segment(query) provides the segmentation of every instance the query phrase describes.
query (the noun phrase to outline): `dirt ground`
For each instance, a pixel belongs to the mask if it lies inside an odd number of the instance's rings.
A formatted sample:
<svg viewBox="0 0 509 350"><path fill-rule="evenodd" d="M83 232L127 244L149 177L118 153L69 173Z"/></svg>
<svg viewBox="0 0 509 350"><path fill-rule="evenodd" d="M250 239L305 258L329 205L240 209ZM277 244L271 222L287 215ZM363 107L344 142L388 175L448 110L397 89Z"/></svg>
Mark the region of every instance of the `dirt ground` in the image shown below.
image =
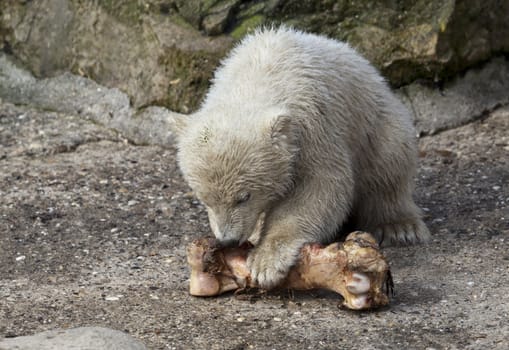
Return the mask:
<svg viewBox="0 0 509 350"><path fill-rule="evenodd" d="M391 264L396 292L389 307L373 312L353 312L339 308L341 297L322 292L300 293L276 293L260 296L236 297L230 294L215 298L196 298L188 295L188 271L184 248L193 238L209 233L205 212L184 182L176 166L175 149L132 145L115 132L76 117L0 102L0 338L26 335L50 329L92 325L109 327L128 332L153 349L509 349L509 109L500 109L476 122L421 139L420 166L417 182L416 200L424 210L434 240L427 245L384 249Z"/></svg>

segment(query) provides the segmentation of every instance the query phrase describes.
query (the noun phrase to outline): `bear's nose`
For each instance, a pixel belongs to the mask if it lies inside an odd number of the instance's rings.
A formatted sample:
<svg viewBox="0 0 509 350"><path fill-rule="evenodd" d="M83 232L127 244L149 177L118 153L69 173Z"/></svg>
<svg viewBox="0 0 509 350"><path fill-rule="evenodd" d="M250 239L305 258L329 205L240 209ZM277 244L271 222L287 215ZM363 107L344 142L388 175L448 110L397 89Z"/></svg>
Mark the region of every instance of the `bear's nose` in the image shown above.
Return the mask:
<svg viewBox="0 0 509 350"><path fill-rule="evenodd" d="M224 239L219 241L221 247L236 247L240 245L240 241L237 239Z"/></svg>

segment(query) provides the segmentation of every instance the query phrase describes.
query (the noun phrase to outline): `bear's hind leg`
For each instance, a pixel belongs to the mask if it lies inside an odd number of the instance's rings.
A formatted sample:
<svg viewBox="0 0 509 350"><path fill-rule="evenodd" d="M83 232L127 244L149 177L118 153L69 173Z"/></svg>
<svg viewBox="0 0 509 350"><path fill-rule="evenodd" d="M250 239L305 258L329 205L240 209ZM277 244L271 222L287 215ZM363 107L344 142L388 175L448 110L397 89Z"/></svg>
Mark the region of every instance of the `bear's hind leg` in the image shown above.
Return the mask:
<svg viewBox="0 0 509 350"><path fill-rule="evenodd" d="M404 245L408 245L427 242L430 238L430 233L423 221L419 218L417 218L407 222L396 222L380 224L374 230L374 235L379 241L381 246Z"/></svg>
<svg viewBox="0 0 509 350"><path fill-rule="evenodd" d="M360 201L356 217L359 221L358 226L374 234L376 238L382 246L399 245L407 245L426 242L431 238L429 231L421 217L421 212L412 199L410 194L402 194L397 198L371 194L373 195Z"/></svg>

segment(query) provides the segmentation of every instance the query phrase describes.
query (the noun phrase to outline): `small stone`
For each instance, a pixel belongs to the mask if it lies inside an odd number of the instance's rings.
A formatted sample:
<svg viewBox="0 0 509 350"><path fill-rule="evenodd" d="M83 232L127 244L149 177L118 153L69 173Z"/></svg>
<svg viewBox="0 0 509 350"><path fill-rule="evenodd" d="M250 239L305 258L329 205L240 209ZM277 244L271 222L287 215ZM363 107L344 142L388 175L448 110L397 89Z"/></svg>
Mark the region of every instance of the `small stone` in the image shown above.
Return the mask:
<svg viewBox="0 0 509 350"><path fill-rule="evenodd" d="M189 199L194 197L194 193L191 191L184 193L183 198Z"/></svg>
<svg viewBox="0 0 509 350"><path fill-rule="evenodd" d="M273 320L277 322L281 322L282 320L282 319L278 317L274 317Z"/></svg>
<svg viewBox="0 0 509 350"><path fill-rule="evenodd" d="M25 255L21 255L15 258L16 261L21 261L25 260L26 256Z"/></svg>
<svg viewBox="0 0 509 350"><path fill-rule="evenodd" d="M492 189L496 191L500 190L501 187L499 186L493 186Z"/></svg>

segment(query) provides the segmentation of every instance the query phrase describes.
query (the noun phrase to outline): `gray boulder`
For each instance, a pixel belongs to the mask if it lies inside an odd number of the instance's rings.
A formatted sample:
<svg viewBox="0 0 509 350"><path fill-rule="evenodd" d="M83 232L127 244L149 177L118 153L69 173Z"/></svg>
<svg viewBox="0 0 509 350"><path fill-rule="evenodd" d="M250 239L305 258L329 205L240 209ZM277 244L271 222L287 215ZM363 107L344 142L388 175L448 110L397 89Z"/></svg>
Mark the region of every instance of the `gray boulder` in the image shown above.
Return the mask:
<svg viewBox="0 0 509 350"><path fill-rule="evenodd" d="M469 70L464 76L459 76L445 84L440 88L416 82L400 88L397 92L402 99L414 113L417 131L421 135L429 135L466 124L488 114L499 107L509 105L509 62L502 57L498 57L479 68Z"/></svg>
<svg viewBox="0 0 509 350"><path fill-rule="evenodd" d="M29 105L41 109L70 114L92 120L117 131L124 137L136 144L154 144L167 145L173 143L175 135L172 131L171 116L172 112L165 108L153 106L137 110L131 106L129 97L118 89L105 87L98 84L93 80L67 73L50 78L40 79L35 78L31 73L13 63L7 56L0 53L0 98L15 104Z"/></svg>
<svg viewBox="0 0 509 350"><path fill-rule="evenodd" d="M24 336L0 340L0 350L145 350L147 349L143 344L132 337L120 331L99 327L78 327L80 328L52 330L29 336Z"/></svg>

